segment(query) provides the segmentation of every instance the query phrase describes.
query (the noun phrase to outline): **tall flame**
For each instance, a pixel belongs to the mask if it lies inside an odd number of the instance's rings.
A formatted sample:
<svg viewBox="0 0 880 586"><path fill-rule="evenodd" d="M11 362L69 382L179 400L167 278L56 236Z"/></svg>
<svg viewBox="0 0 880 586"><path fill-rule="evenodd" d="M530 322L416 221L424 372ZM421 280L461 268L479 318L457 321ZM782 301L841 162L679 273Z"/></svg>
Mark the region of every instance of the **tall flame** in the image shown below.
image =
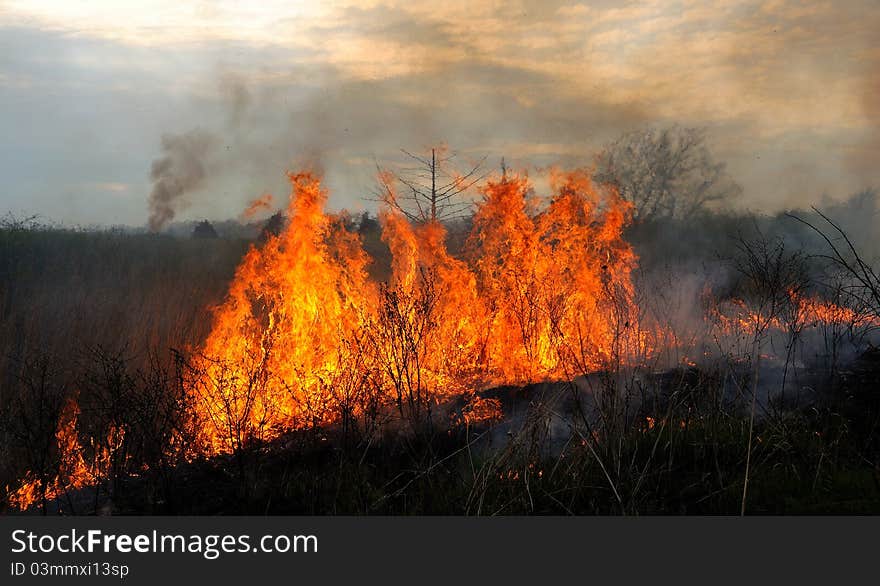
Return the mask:
<svg viewBox="0 0 880 586"><path fill-rule="evenodd" d="M216 310L213 329L204 345L199 364L204 373L191 389L204 421L204 440L215 450L224 450L247 437L274 433L278 428L323 422L334 375L343 370L350 357L350 347L365 321L364 309L375 305L376 290L366 277L367 256L358 245L357 238L322 212L328 194L310 173L290 174L293 191L289 207L290 223L280 235L271 237L261 248L251 248L239 266L225 302Z"/></svg>
<svg viewBox="0 0 880 586"><path fill-rule="evenodd" d="M464 406L451 424L468 425L501 417L500 402L482 397L476 391L495 385L566 379L602 369L642 364L661 350L698 351L699 339L683 342L678 333L642 317L631 277L639 259L623 237L633 207L612 190L596 190L586 171L551 173L551 198L536 198L527 176L508 174L486 181L462 258L451 255L446 246L446 228L437 221L413 225L395 206L392 192L379 216L383 239L391 253L391 275L386 283L371 282L366 271L370 262L357 234L347 230L345 218L324 212L328 194L312 173L292 174L287 228L248 250L237 270L224 302L214 308L212 330L192 360L186 390L200 430L192 455L233 452L251 441L276 437L285 431L336 422L367 408L397 412L411 422L430 414L434 404L457 397ZM27 472L7 500L19 510L108 476L112 454L122 445L126 427L111 427L103 443L92 445L93 458L87 463L79 442L77 401L68 399L58 419L52 469ZM785 313L765 316L741 300L710 301L704 320L708 338L730 337L734 345L766 328L791 333L810 325L880 328L876 317L790 290ZM268 206L272 198L265 196L251 204L253 212Z"/></svg>
<svg viewBox="0 0 880 586"><path fill-rule="evenodd" d="M289 175L293 187L289 209L290 223L282 234L249 251L237 271L225 302L215 310L214 326L199 355L190 389L203 421L201 442L210 452L227 451L252 438L272 437L283 430L328 422L337 418L348 391L367 386L377 389L381 402L417 411L444 397L470 393L482 386L567 376L566 367L573 356L580 369L596 369L615 356L621 325L633 311L631 273L637 258L621 235L632 209L615 194L595 191L586 172L554 173L554 196L542 211L526 177L508 176L487 183L475 217L466 261L451 256L446 247L446 229L437 221L414 226L391 206L381 211L382 238L392 253L392 274L388 283L378 284L367 279L368 259L356 235L346 230L342 222L322 211L328 195L314 175L307 173Z"/></svg>

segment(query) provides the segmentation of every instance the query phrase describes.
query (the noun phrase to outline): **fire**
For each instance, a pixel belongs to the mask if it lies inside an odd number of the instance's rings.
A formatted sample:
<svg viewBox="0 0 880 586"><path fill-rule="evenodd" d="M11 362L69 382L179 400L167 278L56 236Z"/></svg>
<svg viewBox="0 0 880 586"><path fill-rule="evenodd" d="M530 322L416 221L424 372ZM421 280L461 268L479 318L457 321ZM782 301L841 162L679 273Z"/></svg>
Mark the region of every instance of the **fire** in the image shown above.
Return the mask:
<svg viewBox="0 0 880 586"><path fill-rule="evenodd" d="M456 414L452 419L453 425L473 425L479 423L497 421L503 419L503 411L499 399L485 398L475 395L467 401L460 414Z"/></svg>
<svg viewBox="0 0 880 586"><path fill-rule="evenodd" d="M674 363L697 367L694 355L710 356L704 341L713 339L719 348L741 346L764 329L784 332L821 324L876 328L880 323L849 308L791 291L778 314L764 315L742 300L718 301L706 292L705 333L685 344L671 328L647 319L637 304L633 276L639 260L623 236L633 208L614 191L594 187L586 171L553 171L550 197L538 198L526 176L505 173L483 185L464 254L457 258L446 249L446 228L436 220L415 225L391 204L379 211L382 238L391 252L391 273L386 283L370 280L367 270L371 260L343 217L325 212L328 193L312 173L292 173L287 228L250 249L240 263L224 301L213 309L212 331L191 358L186 387L199 434L188 455L194 456L232 452L254 441L276 438L285 431L329 424L361 415L368 407L419 426L440 403L462 405L450 418L452 426L490 423L504 417L500 400L483 398L478 392L493 386L575 378L598 370L647 365L659 352L673 349L680 352ZM79 406L71 397L59 417L55 437L56 463L49 472L28 471L7 500L20 510L107 477L113 453L123 444L126 428L111 428L103 441L91 446L88 463L78 437ZM273 204L270 194L253 201L244 214L249 217ZM649 431L665 421L646 416L643 426Z"/></svg>
<svg viewBox="0 0 880 586"><path fill-rule="evenodd" d="M24 510L40 502L43 496L48 503L70 490L83 487L95 478L94 471L84 461L77 431L77 422L80 411L77 402L73 397L66 401L60 414L55 435L57 454L57 465L51 474L42 476L34 471L27 471L19 487L8 496L8 501L11 506L20 510Z"/></svg>
<svg viewBox="0 0 880 586"><path fill-rule="evenodd" d="M216 310L213 328L201 352L199 367L203 372L192 388L193 397L204 420L203 439L211 451L220 451L237 446L247 438L272 436L280 429L324 422L337 381L357 359L359 337L369 318L364 309L375 305L379 293L366 277L367 256L358 246L357 238L323 212L327 194L311 174L290 175L293 191L288 211L290 219L287 229L278 236L273 236L260 248L252 248L240 264L224 304Z"/></svg>
<svg viewBox="0 0 880 586"><path fill-rule="evenodd" d="M242 220L251 219L258 215L260 212L271 210L273 205L273 196L267 193L251 201L247 207L242 213L240 217Z"/></svg>
<svg viewBox="0 0 880 586"><path fill-rule="evenodd" d="M556 173L553 179L554 196L545 210L537 211L538 202L528 197L530 186L524 178L507 178L486 184L484 203L476 211L472 239L476 253L473 263L488 312L487 333L488 354L499 382L522 382L565 375L569 364L576 364L580 374L603 366L616 354L615 339L633 311L631 273L636 263L636 255L621 235L631 213L631 206L614 193L600 195L592 186L586 172Z"/></svg>
<svg viewBox="0 0 880 586"><path fill-rule="evenodd" d="M825 325L856 329L880 327L880 319L869 314L856 311L855 309L816 297L809 297L797 291L787 291L786 296L786 306L776 314L768 315L754 310L742 299L731 299L722 303L710 299L711 305L705 317L721 332L727 335L752 335L761 328L778 331L795 330L808 326L813 327Z"/></svg>
<svg viewBox="0 0 880 586"><path fill-rule="evenodd" d="M809 298L791 291L789 295L793 303L797 308L797 312L804 325L813 326L821 324L837 324L856 328L880 326L880 319L867 314L860 313L849 307L839 305L832 302L814 298Z"/></svg>
<svg viewBox="0 0 880 586"><path fill-rule="evenodd" d="M366 271L369 261L356 235L347 231L341 221L323 210L328 194L310 173L291 174L290 222L285 231L247 254L237 272L225 302L215 310L213 329L197 358L191 393L202 421L202 446L211 453L233 450L248 440L273 437L282 431L335 421L358 393L372 388L381 403L409 417L423 417L439 401L492 385L571 377L623 359L622 342L635 322L631 277L637 258L622 236L632 208L615 193L595 190L586 172L554 172L553 195L542 209L526 177L508 176L486 182L475 216L466 259L454 258L445 247L446 230L438 221L414 225L391 206L380 211L382 237L392 253L392 275L387 283L370 282Z"/></svg>

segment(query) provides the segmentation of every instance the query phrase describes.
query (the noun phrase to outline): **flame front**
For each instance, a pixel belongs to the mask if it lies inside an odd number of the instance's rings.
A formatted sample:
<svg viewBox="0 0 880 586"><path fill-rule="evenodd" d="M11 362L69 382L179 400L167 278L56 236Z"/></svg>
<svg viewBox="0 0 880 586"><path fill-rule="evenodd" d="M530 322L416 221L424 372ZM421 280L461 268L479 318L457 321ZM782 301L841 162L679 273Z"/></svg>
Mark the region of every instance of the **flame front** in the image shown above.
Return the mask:
<svg viewBox="0 0 880 586"><path fill-rule="evenodd" d="M213 328L196 360L190 391L202 422L202 444L210 453L227 452L250 440L271 438L286 430L335 421L361 403L352 399L371 392L376 402L416 416L442 399L470 394L486 386L574 376L621 359L622 327L631 328L635 311L630 277L637 257L621 235L632 210L616 193L594 190L586 172L554 173L553 195L542 209L526 177L506 176L487 182L475 216L465 261L451 256L446 247L446 229L438 221L415 225L390 206L380 212L383 240L392 252L391 273L388 283L376 283L366 277L369 260L357 237L323 209L327 196L316 177L308 173L291 175L292 190L286 231L249 251L237 271L225 302L216 309Z"/></svg>
<svg viewBox="0 0 880 586"><path fill-rule="evenodd" d="M364 309L375 305L376 289L366 278L367 259L356 238L322 212L327 194L310 174L290 175L293 190L289 208L290 222L285 231L248 252L237 271L224 304L216 310L213 329L197 359L202 374L190 388L204 422L202 438L212 450L225 450L257 433L272 435L282 428L326 421L334 386L334 378L350 366L359 336L369 318Z"/></svg>
<svg viewBox="0 0 880 586"><path fill-rule="evenodd" d="M596 189L585 171L551 173L551 197L537 198L527 176L507 174L485 182L463 254L454 257L446 248L446 227L437 221L414 224L395 208L393 192L379 215L383 240L391 253L390 272L385 282L371 281L367 270L371 261L357 235L346 228L346 216L325 213L327 193L311 173L292 174L287 226L278 235L266 230L262 244L252 246L242 260L222 304L214 308L212 330L188 362L185 380L187 418L195 419L197 441L183 452L193 457L234 452L251 442L275 438L286 431L381 416L416 425L430 420L437 404L451 405L450 424L467 426L502 419L501 401L483 397L478 391L495 386L550 380L567 380L598 371L634 367L656 368L662 360L698 367L690 356L712 357L708 339L729 359L763 360L762 336L769 331L788 335L788 351L803 330L814 327L820 331L880 327L875 314L865 313L793 290L774 293L774 311L759 310L743 299L717 300L708 287L704 291L705 311L691 334L637 306L633 275L639 259L623 236L633 208L614 191ZM108 428L106 439L81 449L78 425L79 408L74 394L61 410L47 467L25 473L7 500L19 510L60 497L69 491L103 481L126 435L126 426ZM647 416L642 427L650 430L667 422ZM254 211L268 207L271 198L265 196L251 204ZM171 446L188 440L173 437Z"/></svg>
<svg viewBox="0 0 880 586"><path fill-rule="evenodd" d="M66 400L59 416L55 436L56 464L42 474L30 470L25 474L18 488L9 494L8 501L12 507L23 510L41 501L48 502L60 497L68 491L86 486L107 471L106 462L109 456L105 450L95 454L95 461L88 465L84 459L79 441L77 421L80 413L79 405L74 398ZM117 430L110 430L111 435L118 435Z"/></svg>

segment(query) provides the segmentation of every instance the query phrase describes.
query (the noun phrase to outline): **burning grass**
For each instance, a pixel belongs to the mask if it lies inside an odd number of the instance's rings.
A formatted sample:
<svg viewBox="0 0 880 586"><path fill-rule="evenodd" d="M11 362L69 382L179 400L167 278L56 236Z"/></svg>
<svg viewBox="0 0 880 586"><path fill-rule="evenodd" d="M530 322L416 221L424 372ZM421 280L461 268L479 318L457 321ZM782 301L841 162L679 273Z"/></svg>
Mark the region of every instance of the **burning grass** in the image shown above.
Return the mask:
<svg viewBox="0 0 880 586"><path fill-rule="evenodd" d="M466 261L453 258L445 248L445 228L437 221L415 226L391 207L381 212L382 237L391 251L391 277L382 285L367 279L368 258L355 235L322 210L327 196L316 178L307 174L291 175L293 187L287 230L247 253L233 281L226 301L215 310L214 326L193 365L192 397L205 424L201 445L210 453L232 451L249 437L269 439L287 430L335 422L353 395L370 391L381 404L395 404L401 415L418 421L439 401L497 385L566 378L606 366L610 361L635 360L636 356L622 356L623 345L637 335L630 276L636 257L621 235L630 208L612 192L599 193L582 172L558 175L553 195L539 213L528 214L530 188L526 179L506 176L485 186L483 201L476 210Z"/></svg>
<svg viewBox="0 0 880 586"><path fill-rule="evenodd" d="M98 510L102 497L124 512L351 512L544 513L733 512L753 501L752 510L780 510L769 505L775 483L788 487L796 511L850 487L847 479L858 478L857 508L876 505L877 433L878 401L861 385L871 372L849 377L847 352L864 357L878 320L877 309L840 289L832 296L812 283L805 258L767 241L743 241L735 268L742 277L726 295L707 286L682 310L647 285L635 252L624 236L632 208L612 190L592 186L586 172L556 172L549 197L537 199L526 177L505 174L485 184L461 253L449 253L446 226L438 222L412 223L391 206L381 211L372 243L342 215L325 213L326 193L312 174L293 174L287 224L240 255L224 242L187 243L209 252L228 247L220 265L238 262L234 275L207 288L185 274L201 263L177 254L177 270L158 253L158 283L121 278L122 288L155 305L139 304L142 325L131 324L131 306L115 300L127 326L74 332L83 349L75 359L52 360L50 349L24 340L7 352L2 401L7 505L16 509ZM28 264L22 239L42 242L37 231L6 230L4 242L22 268ZM115 305L79 304L73 314L91 313L106 325ZM387 250L388 279L376 281L373 254L382 243ZM112 339L149 331L140 352ZM864 414L841 409L841 393L859 396ZM267 197L254 201L254 214L266 207Z"/></svg>

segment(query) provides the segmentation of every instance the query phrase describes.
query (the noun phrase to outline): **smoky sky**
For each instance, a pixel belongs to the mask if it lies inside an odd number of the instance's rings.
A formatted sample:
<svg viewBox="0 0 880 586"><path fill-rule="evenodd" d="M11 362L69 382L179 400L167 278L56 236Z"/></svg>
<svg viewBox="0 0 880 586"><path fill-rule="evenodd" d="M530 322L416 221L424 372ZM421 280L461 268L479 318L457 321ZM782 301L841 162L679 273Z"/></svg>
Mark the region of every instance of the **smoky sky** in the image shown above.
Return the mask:
<svg viewBox="0 0 880 586"><path fill-rule="evenodd" d="M217 139L212 135L197 128L183 134L167 134L162 137L161 144L162 156L153 161L150 174L153 184L148 202L150 214L148 224L151 230L158 231L173 219L177 211L188 206L187 195L197 191L207 176L209 160L216 147Z"/></svg>
<svg viewBox="0 0 880 586"><path fill-rule="evenodd" d="M89 12L73 6L50 10L38 2L8 2L0 15L0 170L4 179L0 213L37 214L66 224L160 226L171 219L236 218L250 200L266 192L286 196L285 172L305 165L324 172L333 207L367 208L376 165L398 162L401 148L418 150L444 142L465 162L487 157L487 166L506 162L538 176L546 165L589 166L601 145L634 128L677 124L704 128L714 154L744 188L738 206L768 211L834 199L880 183L880 94L880 53L875 42L880 19L868 1L838 4L789 0L753 2L569 2L304 4L293 9L268 3L252 10L221 2L200 8L183 8L159 0L114 14L111 7Z"/></svg>

